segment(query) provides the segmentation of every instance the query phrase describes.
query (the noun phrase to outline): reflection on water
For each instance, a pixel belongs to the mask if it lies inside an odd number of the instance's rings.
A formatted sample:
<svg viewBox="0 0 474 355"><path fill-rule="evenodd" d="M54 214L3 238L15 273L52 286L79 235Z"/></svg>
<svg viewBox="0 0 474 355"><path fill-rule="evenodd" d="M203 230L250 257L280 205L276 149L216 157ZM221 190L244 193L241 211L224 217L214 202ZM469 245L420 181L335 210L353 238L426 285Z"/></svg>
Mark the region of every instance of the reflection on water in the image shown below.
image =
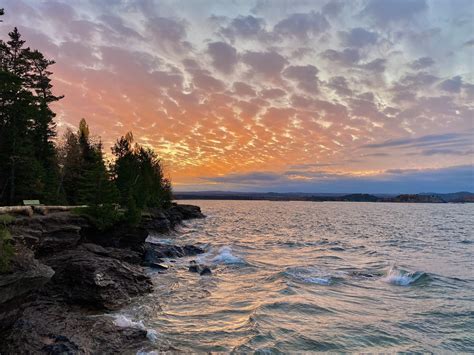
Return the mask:
<svg viewBox="0 0 474 355"><path fill-rule="evenodd" d="M181 351L235 351L242 352L265 351L278 352L301 351L474 351L474 205L385 204L240 201L191 201L201 206L208 219L187 222L176 237L165 236L174 243L197 243L206 246L207 252L194 260L211 266L212 276L201 276L187 271L190 259L176 260L168 272L152 274L156 291L151 295L138 300L131 308L124 311L125 315L156 335L157 350L168 347Z"/></svg>

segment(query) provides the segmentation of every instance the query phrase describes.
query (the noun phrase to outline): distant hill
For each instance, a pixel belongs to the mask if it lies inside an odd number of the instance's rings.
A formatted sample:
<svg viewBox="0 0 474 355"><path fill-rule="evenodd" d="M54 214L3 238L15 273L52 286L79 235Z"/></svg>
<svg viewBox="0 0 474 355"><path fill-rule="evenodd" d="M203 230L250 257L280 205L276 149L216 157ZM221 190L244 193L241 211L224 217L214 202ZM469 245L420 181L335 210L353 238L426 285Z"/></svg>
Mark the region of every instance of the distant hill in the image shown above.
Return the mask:
<svg viewBox="0 0 474 355"><path fill-rule="evenodd" d="M474 193L468 192L460 192L443 194L435 193L405 194L395 195L383 194L364 194L358 193L354 194L332 193L276 193L242 192L220 191L206 191L204 192L176 192L173 197L178 200L188 199L189 200L257 200L280 201L312 201L317 202L334 201L357 202L378 202L411 203L465 203L474 202Z"/></svg>
<svg viewBox="0 0 474 355"><path fill-rule="evenodd" d="M446 202L474 202L474 193L463 191L462 192L448 193L444 194L430 193L422 193L419 195L429 195L436 196L440 198Z"/></svg>

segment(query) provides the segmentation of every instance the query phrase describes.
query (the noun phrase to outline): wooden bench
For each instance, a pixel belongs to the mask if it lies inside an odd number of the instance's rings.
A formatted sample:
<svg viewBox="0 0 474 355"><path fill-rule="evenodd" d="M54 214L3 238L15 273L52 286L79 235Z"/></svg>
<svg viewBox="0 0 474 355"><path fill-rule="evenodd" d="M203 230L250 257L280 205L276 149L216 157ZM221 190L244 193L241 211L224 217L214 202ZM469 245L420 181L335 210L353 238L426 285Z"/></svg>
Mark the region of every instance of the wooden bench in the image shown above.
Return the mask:
<svg viewBox="0 0 474 355"><path fill-rule="evenodd" d="M43 206L41 205L39 200L23 200L23 205L26 206Z"/></svg>

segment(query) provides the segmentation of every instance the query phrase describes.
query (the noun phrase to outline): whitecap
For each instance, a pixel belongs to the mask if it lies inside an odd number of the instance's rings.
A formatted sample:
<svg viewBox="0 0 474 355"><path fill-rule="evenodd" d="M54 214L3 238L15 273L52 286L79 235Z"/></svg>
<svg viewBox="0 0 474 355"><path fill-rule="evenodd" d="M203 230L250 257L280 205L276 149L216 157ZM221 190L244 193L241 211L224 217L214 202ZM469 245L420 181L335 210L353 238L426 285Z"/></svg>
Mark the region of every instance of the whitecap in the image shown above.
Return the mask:
<svg viewBox="0 0 474 355"><path fill-rule="evenodd" d="M212 259L212 262L218 264L243 264L244 260L243 259L232 254L232 250L230 246L225 246L219 249L219 253Z"/></svg>
<svg viewBox="0 0 474 355"><path fill-rule="evenodd" d="M114 324L119 327L124 328L132 328L145 330L146 329L142 321L134 321L124 315L120 314L115 316Z"/></svg>
<svg viewBox="0 0 474 355"><path fill-rule="evenodd" d="M334 281L331 275L323 271L316 267L295 267L286 269L285 274L301 282L322 285L331 285Z"/></svg>
<svg viewBox="0 0 474 355"><path fill-rule="evenodd" d="M382 281L389 283L393 285L403 286L407 286L412 284L419 280L425 274L422 272L408 272L401 270L392 267L382 279Z"/></svg>

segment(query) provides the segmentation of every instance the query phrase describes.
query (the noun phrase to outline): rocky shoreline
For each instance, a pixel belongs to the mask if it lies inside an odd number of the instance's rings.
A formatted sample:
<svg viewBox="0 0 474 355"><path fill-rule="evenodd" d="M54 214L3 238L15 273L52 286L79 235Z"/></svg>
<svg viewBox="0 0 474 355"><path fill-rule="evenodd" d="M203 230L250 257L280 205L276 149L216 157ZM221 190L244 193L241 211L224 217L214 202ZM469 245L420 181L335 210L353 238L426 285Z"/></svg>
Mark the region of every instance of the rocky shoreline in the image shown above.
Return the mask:
<svg viewBox="0 0 474 355"><path fill-rule="evenodd" d="M107 312L115 311L130 303L133 298L153 292L153 285L143 267L153 267L165 270L166 266L161 264L163 258L174 258L204 253L203 249L193 245L182 246L163 244L149 244L146 240L150 232L166 234L173 231L183 220L205 217L198 206L174 204L170 209L149 211L138 226L117 225L105 232L97 230L86 218L69 212L61 212L17 218L8 226L13 238L16 252L9 272L0 275L0 354L38 353L57 354L102 353L133 353L154 348L145 330L132 327L117 326Z"/></svg>

